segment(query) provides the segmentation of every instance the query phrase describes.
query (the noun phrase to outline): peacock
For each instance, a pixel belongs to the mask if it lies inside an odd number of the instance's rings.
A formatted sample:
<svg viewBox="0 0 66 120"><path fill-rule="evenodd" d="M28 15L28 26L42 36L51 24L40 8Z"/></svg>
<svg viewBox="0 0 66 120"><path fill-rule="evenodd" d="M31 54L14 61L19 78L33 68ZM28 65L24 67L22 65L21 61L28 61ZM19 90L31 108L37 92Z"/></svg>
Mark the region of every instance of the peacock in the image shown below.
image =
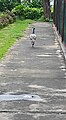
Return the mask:
<svg viewBox="0 0 66 120"><path fill-rule="evenodd" d="M31 45L33 48L36 40L35 28L33 26L32 31L32 33L30 35Z"/></svg>

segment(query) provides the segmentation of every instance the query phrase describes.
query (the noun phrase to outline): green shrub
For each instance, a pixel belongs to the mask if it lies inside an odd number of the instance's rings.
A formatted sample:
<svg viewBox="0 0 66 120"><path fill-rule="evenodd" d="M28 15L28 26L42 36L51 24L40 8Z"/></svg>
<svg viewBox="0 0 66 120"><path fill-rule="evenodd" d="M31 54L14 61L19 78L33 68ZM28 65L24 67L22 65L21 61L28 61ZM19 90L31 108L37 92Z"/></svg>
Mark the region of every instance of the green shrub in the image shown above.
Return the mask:
<svg viewBox="0 0 66 120"><path fill-rule="evenodd" d="M14 13L16 14L14 15L18 15L16 16L21 17L25 19L37 19L41 17L43 13L43 10L40 8L41 9L37 8L26 7L23 5L19 5L15 7L12 11Z"/></svg>
<svg viewBox="0 0 66 120"><path fill-rule="evenodd" d="M25 7L25 18L30 19L39 19L37 18L41 17L41 13L40 9L36 8L31 8L27 7L26 9Z"/></svg>
<svg viewBox="0 0 66 120"><path fill-rule="evenodd" d="M15 6L21 4L17 1L19 0L0 0L0 11L2 12L6 10L10 10L11 11Z"/></svg>
<svg viewBox="0 0 66 120"><path fill-rule="evenodd" d="M23 0L22 3L26 8L27 6L33 8L40 8L44 5L42 5L42 0L32 0L32 2L30 2L27 0Z"/></svg>
<svg viewBox="0 0 66 120"><path fill-rule="evenodd" d="M45 22L45 20L44 16L41 16L38 20L38 21Z"/></svg>
<svg viewBox="0 0 66 120"><path fill-rule="evenodd" d="M15 7L12 11L15 15L20 16L18 17L24 16L24 8L26 8L22 5L19 5Z"/></svg>

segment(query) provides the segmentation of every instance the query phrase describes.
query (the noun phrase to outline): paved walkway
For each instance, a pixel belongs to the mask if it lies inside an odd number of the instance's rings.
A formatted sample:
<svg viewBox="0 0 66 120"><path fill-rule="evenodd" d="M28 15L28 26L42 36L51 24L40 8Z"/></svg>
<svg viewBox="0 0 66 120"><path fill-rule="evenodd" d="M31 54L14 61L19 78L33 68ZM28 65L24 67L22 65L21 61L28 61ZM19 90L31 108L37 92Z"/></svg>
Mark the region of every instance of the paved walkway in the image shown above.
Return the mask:
<svg viewBox="0 0 66 120"><path fill-rule="evenodd" d="M31 25L27 31L25 37L18 41L17 42L10 50L6 57L0 63L0 109L0 119L3 120L66 120L66 70L65 63L63 57L62 50L61 52L60 47L57 41L56 36L51 24L47 23L36 23L32 25ZM33 25L36 29L36 33L37 37L36 43L34 48L32 48L30 43L29 36L32 27ZM6 101L5 99L3 96L7 97L6 98Z"/></svg>

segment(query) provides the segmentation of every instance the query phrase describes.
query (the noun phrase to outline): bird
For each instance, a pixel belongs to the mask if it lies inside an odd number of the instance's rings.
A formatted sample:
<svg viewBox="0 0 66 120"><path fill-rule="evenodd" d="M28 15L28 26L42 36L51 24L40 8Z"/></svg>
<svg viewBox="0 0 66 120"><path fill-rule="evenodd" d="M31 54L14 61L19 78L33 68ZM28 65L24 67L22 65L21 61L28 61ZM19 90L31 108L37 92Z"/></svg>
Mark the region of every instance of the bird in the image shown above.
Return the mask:
<svg viewBox="0 0 66 120"><path fill-rule="evenodd" d="M31 45L33 48L36 40L35 28L34 26L32 29L32 33L30 35Z"/></svg>

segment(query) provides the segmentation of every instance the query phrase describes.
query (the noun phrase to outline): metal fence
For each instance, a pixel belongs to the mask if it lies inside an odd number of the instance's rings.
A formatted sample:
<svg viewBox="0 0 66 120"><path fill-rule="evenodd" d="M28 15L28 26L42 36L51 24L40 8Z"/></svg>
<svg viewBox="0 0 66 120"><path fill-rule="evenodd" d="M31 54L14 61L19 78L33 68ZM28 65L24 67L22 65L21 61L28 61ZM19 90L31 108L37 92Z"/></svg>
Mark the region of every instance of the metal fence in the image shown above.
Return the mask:
<svg viewBox="0 0 66 120"><path fill-rule="evenodd" d="M62 42L63 42L65 46L66 44L66 0L54 0L54 23L57 28L58 31L62 38Z"/></svg>

